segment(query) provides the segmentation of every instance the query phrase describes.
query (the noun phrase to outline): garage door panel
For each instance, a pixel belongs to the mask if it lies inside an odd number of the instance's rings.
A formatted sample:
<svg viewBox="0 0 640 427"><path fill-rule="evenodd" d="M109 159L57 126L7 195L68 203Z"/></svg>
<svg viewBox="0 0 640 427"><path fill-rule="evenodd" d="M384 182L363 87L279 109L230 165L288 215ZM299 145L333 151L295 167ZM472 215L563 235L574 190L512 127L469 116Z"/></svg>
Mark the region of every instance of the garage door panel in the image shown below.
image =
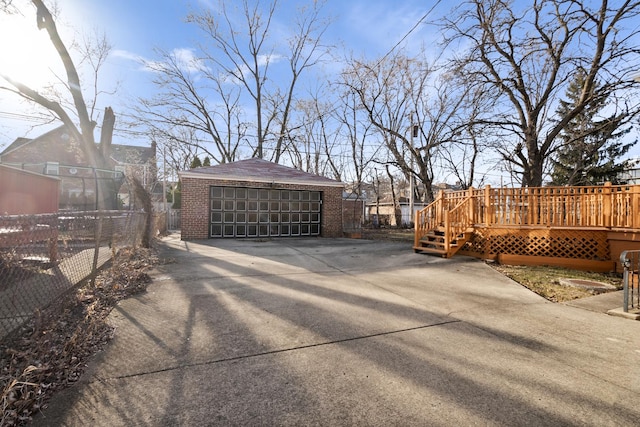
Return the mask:
<svg viewBox="0 0 640 427"><path fill-rule="evenodd" d="M316 236L320 234L321 207L322 197L320 191L264 189L258 189L238 187L219 187L211 187L210 236L227 238L238 237Z"/></svg>
<svg viewBox="0 0 640 427"><path fill-rule="evenodd" d="M211 227L210 233L211 237L222 237L222 225L220 224L212 224Z"/></svg>
<svg viewBox="0 0 640 427"><path fill-rule="evenodd" d="M211 187L211 193L210 191L211 197L212 199L217 198L217 199L221 199L223 196L223 191L222 187Z"/></svg>

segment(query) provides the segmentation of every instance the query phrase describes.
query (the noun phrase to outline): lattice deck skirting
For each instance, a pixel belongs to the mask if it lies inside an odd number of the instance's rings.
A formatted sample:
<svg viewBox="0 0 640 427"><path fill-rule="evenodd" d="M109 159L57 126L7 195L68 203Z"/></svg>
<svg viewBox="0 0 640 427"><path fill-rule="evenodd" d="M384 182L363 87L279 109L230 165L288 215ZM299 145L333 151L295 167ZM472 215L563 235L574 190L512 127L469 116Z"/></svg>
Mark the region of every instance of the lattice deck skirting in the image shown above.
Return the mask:
<svg viewBox="0 0 640 427"><path fill-rule="evenodd" d="M472 256L485 259L495 259L500 254L524 256L551 257L558 258L603 261L611 259L609 244L606 230L596 230L549 228L512 228L476 227L474 235L465 245L460 252Z"/></svg>
<svg viewBox="0 0 640 427"><path fill-rule="evenodd" d="M614 185L607 183L600 186L500 188L469 189L451 192L441 191L433 202L416 213L414 251L448 257L458 253L505 263L529 265L557 265L594 271L620 271L619 257L622 251L640 248L640 185Z"/></svg>

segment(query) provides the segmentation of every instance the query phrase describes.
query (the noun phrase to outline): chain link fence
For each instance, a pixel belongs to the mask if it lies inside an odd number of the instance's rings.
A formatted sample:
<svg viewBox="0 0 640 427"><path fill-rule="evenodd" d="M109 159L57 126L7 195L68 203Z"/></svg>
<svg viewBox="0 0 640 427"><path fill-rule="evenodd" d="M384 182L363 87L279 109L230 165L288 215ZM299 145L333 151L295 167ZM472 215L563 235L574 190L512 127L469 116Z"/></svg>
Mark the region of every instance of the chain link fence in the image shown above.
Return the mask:
<svg viewBox="0 0 640 427"><path fill-rule="evenodd" d="M0 340L5 337L32 317L37 311L47 307L84 280L91 277L123 247L137 245L141 240L144 229L144 212L130 211L95 211L23 216L0 216Z"/></svg>

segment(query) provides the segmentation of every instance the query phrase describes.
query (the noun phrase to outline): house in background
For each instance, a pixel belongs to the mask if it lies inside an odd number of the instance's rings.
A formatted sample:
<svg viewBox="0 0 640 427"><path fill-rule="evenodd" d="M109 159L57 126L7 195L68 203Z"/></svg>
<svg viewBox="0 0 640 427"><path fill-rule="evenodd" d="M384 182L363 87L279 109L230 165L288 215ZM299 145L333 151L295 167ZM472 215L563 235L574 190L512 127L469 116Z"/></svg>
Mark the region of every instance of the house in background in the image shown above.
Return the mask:
<svg viewBox="0 0 640 427"><path fill-rule="evenodd" d="M413 226L413 222L415 217L416 212L424 208L426 204L419 202L414 202L412 214L409 199L401 196L396 203L388 199L384 199L379 202L370 202L365 205L365 219L366 223L371 224L375 227L385 226L398 227L408 227Z"/></svg>
<svg viewBox="0 0 640 427"><path fill-rule="evenodd" d="M632 160L631 164L632 166L628 169L621 173L618 178L623 182L630 185L635 185L640 184L640 157Z"/></svg>
<svg viewBox="0 0 640 427"><path fill-rule="evenodd" d="M113 180L119 188L119 199L128 207L132 192L123 184L125 174L135 175L148 189L155 182L156 174L155 144L145 147L112 144L105 148L106 154L110 161L111 169L95 169L86 157L78 141L73 138L64 125L33 139L19 138L0 153L0 163L24 170L60 178L59 205L61 209L91 210L96 208L96 181L101 180Z"/></svg>
<svg viewBox="0 0 640 427"><path fill-rule="evenodd" d="M135 146L112 144L109 156L114 165L114 170L123 174L127 177L135 176L143 186L146 189L150 192L156 201L163 201L162 185L158 183L157 176L156 151L156 145L153 141L150 147ZM118 195L119 199L125 208L133 208L132 201L134 200L133 191L126 183L120 189Z"/></svg>
<svg viewBox="0 0 640 427"><path fill-rule="evenodd" d="M345 191L342 197L343 212L342 215L343 229L347 235L356 236L360 234L362 228L365 210L365 200L357 194L353 193L349 193Z"/></svg>
<svg viewBox="0 0 640 427"><path fill-rule="evenodd" d="M44 175L0 164L0 215L25 215L49 213L53 213L58 210L59 198L59 191L60 179L56 177Z"/></svg>

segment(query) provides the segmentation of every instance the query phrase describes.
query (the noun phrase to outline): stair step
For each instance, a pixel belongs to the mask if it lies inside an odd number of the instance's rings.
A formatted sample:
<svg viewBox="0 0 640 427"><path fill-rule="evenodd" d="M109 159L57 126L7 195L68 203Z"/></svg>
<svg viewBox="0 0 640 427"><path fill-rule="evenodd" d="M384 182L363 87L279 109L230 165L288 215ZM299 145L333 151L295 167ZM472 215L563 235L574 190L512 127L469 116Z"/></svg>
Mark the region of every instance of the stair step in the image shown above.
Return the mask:
<svg viewBox="0 0 640 427"><path fill-rule="evenodd" d="M416 252L420 252L428 254L439 255L443 257L447 257L447 251L440 249L424 247L414 247L414 251Z"/></svg>
<svg viewBox="0 0 640 427"><path fill-rule="evenodd" d="M422 239L418 242L421 244L425 246L431 245L433 246L444 247L446 242L442 241L426 240Z"/></svg>

